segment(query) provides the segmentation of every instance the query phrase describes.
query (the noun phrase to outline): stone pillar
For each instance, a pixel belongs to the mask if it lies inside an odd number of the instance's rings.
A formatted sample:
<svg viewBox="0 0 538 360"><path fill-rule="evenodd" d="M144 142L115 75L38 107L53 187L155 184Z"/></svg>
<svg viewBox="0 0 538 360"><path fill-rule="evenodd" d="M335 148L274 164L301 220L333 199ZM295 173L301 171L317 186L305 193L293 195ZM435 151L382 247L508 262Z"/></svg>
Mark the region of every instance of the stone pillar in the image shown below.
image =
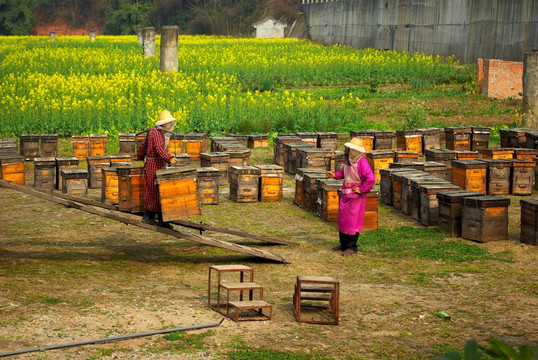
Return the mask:
<svg viewBox="0 0 538 360"><path fill-rule="evenodd" d="M55 32L53 31L52 30L49 34L49 38L51 41L55 41Z"/></svg>
<svg viewBox="0 0 538 360"><path fill-rule="evenodd" d="M155 42L155 28L153 27L146 27L148 28L144 28L143 35L143 48L145 58L149 57L154 56L156 55Z"/></svg>
<svg viewBox="0 0 538 360"><path fill-rule="evenodd" d="M94 41L96 37L96 33L95 30L90 30L89 33L89 37L91 41Z"/></svg>
<svg viewBox="0 0 538 360"><path fill-rule="evenodd" d="M538 129L538 50L534 50L531 52L525 53L524 59L523 80L523 102L522 111L524 114L522 121L522 127L527 128L531 128Z"/></svg>
<svg viewBox="0 0 538 360"><path fill-rule="evenodd" d="M139 44L139 45L143 47L143 38L144 30L143 28L139 28L138 30L137 28L137 40Z"/></svg>
<svg viewBox="0 0 538 360"><path fill-rule="evenodd" d="M161 72L177 72L178 68L178 42L179 28L176 24L172 26L163 26L161 30L160 62L160 68Z"/></svg>

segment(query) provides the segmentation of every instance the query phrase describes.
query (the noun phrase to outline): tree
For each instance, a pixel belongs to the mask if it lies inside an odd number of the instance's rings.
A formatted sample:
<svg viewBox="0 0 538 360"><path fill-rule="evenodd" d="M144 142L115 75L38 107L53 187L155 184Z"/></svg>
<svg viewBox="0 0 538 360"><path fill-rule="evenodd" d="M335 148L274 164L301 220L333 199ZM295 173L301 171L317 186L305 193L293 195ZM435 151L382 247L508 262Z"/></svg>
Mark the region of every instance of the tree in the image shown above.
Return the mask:
<svg viewBox="0 0 538 360"><path fill-rule="evenodd" d="M116 35L127 34L135 34L137 29L151 25L149 16L152 4L151 0L136 0L132 1L128 0L118 0L111 3L108 12L109 12L107 22L106 21L104 32L108 34Z"/></svg>
<svg viewBox="0 0 538 360"><path fill-rule="evenodd" d="M34 13L35 5L34 1L16 0L0 0L0 35L26 35L30 34L32 27L36 20L36 16Z"/></svg>

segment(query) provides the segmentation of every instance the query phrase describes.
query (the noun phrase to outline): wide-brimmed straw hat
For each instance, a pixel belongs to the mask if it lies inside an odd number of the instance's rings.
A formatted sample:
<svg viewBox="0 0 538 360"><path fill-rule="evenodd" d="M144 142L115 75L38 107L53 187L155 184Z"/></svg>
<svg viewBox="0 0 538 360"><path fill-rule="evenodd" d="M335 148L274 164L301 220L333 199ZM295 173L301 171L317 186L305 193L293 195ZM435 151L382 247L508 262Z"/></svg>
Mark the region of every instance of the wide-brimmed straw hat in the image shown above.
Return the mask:
<svg viewBox="0 0 538 360"><path fill-rule="evenodd" d="M161 126L171 122L175 122L177 119L174 117L172 115L169 110L161 110L158 116L158 121L156 122L156 126Z"/></svg>
<svg viewBox="0 0 538 360"><path fill-rule="evenodd" d="M364 147L363 148L364 145L362 139L358 138L359 137L355 137L351 139L350 142L345 143L344 146L350 149L356 150L362 153L365 153L366 151Z"/></svg>

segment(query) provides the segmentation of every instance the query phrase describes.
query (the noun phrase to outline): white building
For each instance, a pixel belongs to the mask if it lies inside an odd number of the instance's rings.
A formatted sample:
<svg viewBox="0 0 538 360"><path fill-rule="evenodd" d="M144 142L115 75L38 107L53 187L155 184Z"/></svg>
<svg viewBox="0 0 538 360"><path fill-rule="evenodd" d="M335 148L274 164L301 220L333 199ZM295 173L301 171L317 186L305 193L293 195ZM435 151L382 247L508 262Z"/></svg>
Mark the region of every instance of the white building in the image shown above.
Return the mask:
<svg viewBox="0 0 538 360"><path fill-rule="evenodd" d="M255 38L284 38L284 30L287 26L287 25L279 21L272 18L267 18L265 19L253 24L253 26L255 29Z"/></svg>

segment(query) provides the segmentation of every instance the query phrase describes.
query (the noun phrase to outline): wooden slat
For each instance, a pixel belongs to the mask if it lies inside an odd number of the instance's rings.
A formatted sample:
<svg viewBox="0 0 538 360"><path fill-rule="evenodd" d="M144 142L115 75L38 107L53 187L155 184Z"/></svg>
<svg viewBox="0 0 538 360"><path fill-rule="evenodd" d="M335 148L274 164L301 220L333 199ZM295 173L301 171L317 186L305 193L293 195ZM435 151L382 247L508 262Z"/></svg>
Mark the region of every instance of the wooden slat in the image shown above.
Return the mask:
<svg viewBox="0 0 538 360"><path fill-rule="evenodd" d="M237 244L227 242L198 235L195 235L144 223L140 220L113 211L109 211L84 204L77 197L76 200L69 200L53 195L55 194L42 192L25 186L15 184L4 180L0 180L0 186L15 190L66 206L104 217L149 230L184 239L210 246L218 247L275 261L285 263L290 263L279 255L268 251Z"/></svg>

